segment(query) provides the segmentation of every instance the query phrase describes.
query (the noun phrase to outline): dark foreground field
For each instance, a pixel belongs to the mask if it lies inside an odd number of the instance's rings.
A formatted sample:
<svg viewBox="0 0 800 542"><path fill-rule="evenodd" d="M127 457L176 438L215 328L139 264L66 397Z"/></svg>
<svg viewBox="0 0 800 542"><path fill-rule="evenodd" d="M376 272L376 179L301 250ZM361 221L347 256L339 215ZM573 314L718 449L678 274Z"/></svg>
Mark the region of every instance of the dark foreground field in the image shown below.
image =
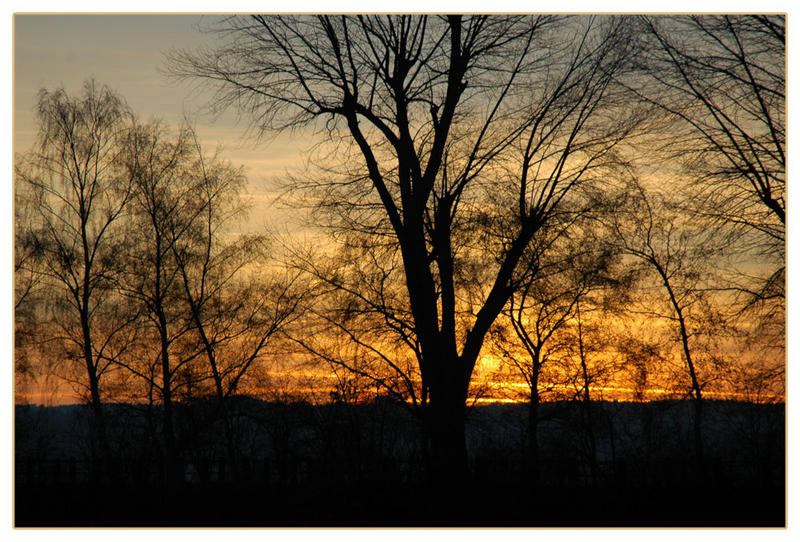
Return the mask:
<svg viewBox="0 0 800 542"><path fill-rule="evenodd" d="M635 403L594 403L591 427L575 403L544 404L539 434L539 477L533 482L527 452L527 410L523 405L475 407L470 413L467 430L471 475L458 487L433 489L425 472L417 421L402 408L384 401L361 406L343 405L278 404L247 400L239 404L232 419L235 454L226 453L221 431L201 405L181 410L181 481L167 485L160 453L156 412L125 405L113 407L111 421L114 456L109 468L114 482L93 477L85 442L87 412L81 407L16 407L15 523L17 527L82 526L144 527L148 526L317 527L359 526L628 527L782 527L785 523L784 405L757 405L735 402L709 402L704 429L706 445L705 472L699 473L693 459L690 406L683 402Z"/></svg>
<svg viewBox="0 0 800 542"><path fill-rule="evenodd" d="M387 527L784 527L784 495L781 488L700 489L695 495L693 488L544 488L535 496L518 484L474 484L461 502L446 503L427 493L425 487L321 487L314 485L289 489L268 488L245 484L218 486L185 487L169 494L149 489L91 488L84 486L32 487L18 488L16 498L16 527Z"/></svg>

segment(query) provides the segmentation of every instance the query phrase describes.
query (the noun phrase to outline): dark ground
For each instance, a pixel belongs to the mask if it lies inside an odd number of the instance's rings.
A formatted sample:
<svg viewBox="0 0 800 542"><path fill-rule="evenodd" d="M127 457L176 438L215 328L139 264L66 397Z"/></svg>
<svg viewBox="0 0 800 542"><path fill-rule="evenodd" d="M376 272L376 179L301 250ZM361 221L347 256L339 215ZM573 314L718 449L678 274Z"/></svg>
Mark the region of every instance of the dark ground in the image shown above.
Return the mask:
<svg viewBox="0 0 800 542"><path fill-rule="evenodd" d="M18 488L16 496L16 527L441 527L784 527L784 493L778 490L760 490L755 496L751 490L704 490L696 496L687 488L626 490L543 488L539 496L522 495L518 485L473 486L463 508L445 506L426 497L424 488L412 487L388 488L305 488L281 491L245 486L182 488L168 497L151 491L80 487Z"/></svg>
<svg viewBox="0 0 800 542"><path fill-rule="evenodd" d="M524 406L494 405L472 409L467 430L471 475L462 487L434 491L423 471L416 420L404 410L385 401L361 406L344 405L272 404L249 400L240 403L236 418L236 466L222 458L219 427L207 422L201 405L181 411L182 481L169 487L165 483L157 435L140 409L124 405L113 408L111 430L115 445L114 484L93 482L85 442L86 410L81 407L16 407L15 523L17 527L204 527L412 527L421 526L550 527L783 527L785 523L785 431L783 406L728 402L709 403L705 427L707 462L703 480L698 476L692 454L690 406L682 402L593 404L597 467L591 475L586 426L576 403L544 404L540 432L540 482L530 484L525 451L527 412Z"/></svg>

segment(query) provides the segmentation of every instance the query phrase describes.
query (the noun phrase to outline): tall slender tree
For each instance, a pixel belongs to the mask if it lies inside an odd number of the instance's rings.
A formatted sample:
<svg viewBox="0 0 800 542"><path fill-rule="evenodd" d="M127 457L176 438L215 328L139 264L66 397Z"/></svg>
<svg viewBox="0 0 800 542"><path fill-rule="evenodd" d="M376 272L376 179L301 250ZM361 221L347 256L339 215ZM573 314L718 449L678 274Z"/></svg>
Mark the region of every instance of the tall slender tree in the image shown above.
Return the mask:
<svg viewBox="0 0 800 542"><path fill-rule="evenodd" d="M190 167L194 141L191 130L183 126L176 135L157 123L136 126L132 144L134 151L129 155L126 165L134 182L131 205L131 217L126 238L126 272L121 281L124 294L140 306L145 322L144 340L157 346L148 360L120 360L119 364L143 378L149 387L159 394L163 411L161 423L167 481L177 482L179 453L175 427L175 393L182 386L188 385L189 381L176 378L199 354L190 347L178 349L181 340L185 340L192 328L191 318L181 300L180 277L171 251L184 236L192 235L197 219L203 212L205 204L202 195L202 176L193 175Z"/></svg>
<svg viewBox="0 0 800 542"><path fill-rule="evenodd" d="M119 272L115 253L121 238L119 230L120 220L131 198L134 178L121 164L120 157L128 151L133 118L123 99L111 90L90 80L85 83L79 96L71 96L62 88L40 91L37 110L38 140L34 149L19 160L15 173L19 189L31 195L35 201L36 216L28 233L41 258L41 272L51 289L56 334L66 348L65 359L81 363L83 375L79 382L85 390L93 414L91 427L93 458L98 474L105 476L103 463L110 453L103 412L102 378L113 364L109 353L116 338L130 320L114 311L113 279Z"/></svg>
<svg viewBox="0 0 800 542"><path fill-rule="evenodd" d="M265 235L237 235L232 227L246 214L240 194L245 181L241 170L234 168L217 155L207 156L194 136L188 173L196 179L200 209L188 227L177 221L164 222L165 233L170 239L170 257L174 262L181 305L187 312L191 328L190 336L194 336L208 367L196 369L195 379L201 390L205 381L210 381L217 406L216 412L222 419L229 463L236 467L234 438L228 406L252 367L263 355L270 342L296 314L301 295L295 290L296 274L264 273L268 244Z"/></svg>
<svg viewBox="0 0 800 542"><path fill-rule="evenodd" d="M646 191L640 184L634 182L626 195L627 204L621 204L613 217L611 226L620 249L630 256L641 271L640 280L648 280L645 289L662 293L651 297L646 303L649 307L642 314L668 322L671 333L677 336L680 347L680 354L689 382L688 388L694 407L693 427L695 455L699 474L705 475L705 459L703 429L703 419L705 399L704 388L713 376L712 371L702 369L701 362L716 361L715 352L704 350L701 342L709 320L713 322L710 331L712 335L724 332L724 322L713 308L713 267L709 265L719 253L711 242L709 232L688 223L688 218L662 195Z"/></svg>

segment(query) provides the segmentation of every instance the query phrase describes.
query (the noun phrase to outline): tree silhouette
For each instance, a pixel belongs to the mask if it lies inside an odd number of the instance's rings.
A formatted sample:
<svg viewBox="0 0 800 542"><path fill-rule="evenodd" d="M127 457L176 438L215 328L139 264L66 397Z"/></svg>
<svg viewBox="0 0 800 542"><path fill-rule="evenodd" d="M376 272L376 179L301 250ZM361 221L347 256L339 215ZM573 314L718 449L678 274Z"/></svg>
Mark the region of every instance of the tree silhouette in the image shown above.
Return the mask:
<svg viewBox="0 0 800 542"><path fill-rule="evenodd" d="M179 481L180 444L177 437L176 403L210 395L217 403L211 417L222 417L227 459L234 464L235 449L229 413L229 401L239 390L249 370L263 357L268 342L295 313L300 298L293 290L294 277L265 273L266 239L260 235L238 236L231 227L244 213L239 194L245 181L242 172L216 156L205 154L191 126L185 125L174 133L157 122L137 126L132 139L131 150L124 163L134 182L127 224L126 249L118 255L125 263L125 273L119 277L121 292L136 305L140 314L138 347L114 362L143 382L149 406L159 397L162 410L161 435L169 482Z"/></svg>
<svg viewBox="0 0 800 542"><path fill-rule="evenodd" d="M135 132L132 151L126 164L134 181L129 227L127 233L126 272L121 281L124 294L140 306L145 321L142 345L157 345L147 361L138 356L130 362L121 359L118 363L142 378L160 396L163 409L162 431L168 481L177 481L178 446L176 442L174 414L175 393L183 387L192 385L193 380L188 373L185 378L178 378L198 356L198 351L189 338L193 325L191 316L182 302L180 271L172 254L180 242L195 233L206 206L205 178L194 162L197 150L191 129L184 127L174 135L157 123L138 126Z"/></svg>
<svg viewBox="0 0 800 542"><path fill-rule="evenodd" d="M705 474L703 434L704 387L713 374L703 374L700 365L700 339L706 322L712 320L711 333L718 334L724 331L724 322L712 307L710 296L713 292L710 281L708 264L715 256L708 232L688 224L679 209L669 205L664 196L646 191L639 183L633 182L625 197L627 204L622 203L613 217L611 226L622 251L631 256L641 267L641 279L649 277L658 285L663 303L655 302L655 308L648 310L649 315L667 321L678 336L681 354L690 383L690 392L694 406L694 435L695 453L699 473Z"/></svg>
<svg viewBox="0 0 800 542"><path fill-rule="evenodd" d="M40 91L37 112L39 131L35 149L23 157L15 171L20 190L29 192L35 200L36 217L27 224L29 239L41 262L39 271L53 288L50 298L58 308L51 313L56 319L54 331L61 337L66 348L65 358L81 364L85 373L79 382L86 389L93 414L91 428L94 460L98 471L103 476L102 461L110 455L102 404L101 379L113 364L114 343L130 322L130 318L115 309L113 292L114 278L120 271L114 255L120 241L119 223L132 194L133 178L121 165L120 157L127 151L133 119L123 99L106 87L100 87L91 79L85 83L80 96L70 96L63 88Z"/></svg>
<svg viewBox="0 0 800 542"><path fill-rule="evenodd" d="M268 259L268 240L262 235L231 236L230 228L246 211L241 202L240 193L245 180L241 172L216 156L206 156L193 133L190 172L197 177L200 208L187 232L182 232L183 225L177 221L167 221L164 226L172 240L170 250L178 277L181 305L186 310L192 330L208 365L207 371L199 370L195 377L196 385L202 386L208 374L224 427L228 462L236 467L234 441L229 413L229 401L238 391L249 370L262 356L269 342L296 314L301 297L295 290L296 274L279 277L276 273L266 276L261 267Z"/></svg>
<svg viewBox="0 0 800 542"><path fill-rule="evenodd" d="M741 294L744 308L761 315L764 322L782 319L785 294L785 150L786 146L785 107L785 17L780 15L695 15L672 17L649 16L641 18L644 41L639 59L645 76L637 80L636 92L641 98L660 107L673 122L666 131L671 139L666 148L683 169L677 172L687 180L682 189L687 192L686 209L716 229L719 242L725 241L738 256L748 252L766 264L758 271L745 267L732 277L730 287ZM780 335L775 338L775 345L784 342Z"/></svg>
<svg viewBox="0 0 800 542"><path fill-rule="evenodd" d="M626 25L618 18L561 19L541 16L484 17L374 16L311 17L255 16L227 18L220 29L226 41L215 51L173 54L170 67L176 75L216 84L215 108L234 106L248 115L258 133L313 127L332 142L331 155L347 163L323 181L310 183L323 196L319 208L338 220L334 225L390 239L398 245L415 339L419 344L419 372L430 401L425 415L437 479L458 481L467 467L463 420L470 380L487 332L513 291L513 275L531 238L550 218L563 197L589 181L633 127L629 110L622 109L613 81L627 54ZM454 241L467 226L481 232L483 248L469 257L481 257L494 264L491 276L465 324L459 327L459 250Z"/></svg>

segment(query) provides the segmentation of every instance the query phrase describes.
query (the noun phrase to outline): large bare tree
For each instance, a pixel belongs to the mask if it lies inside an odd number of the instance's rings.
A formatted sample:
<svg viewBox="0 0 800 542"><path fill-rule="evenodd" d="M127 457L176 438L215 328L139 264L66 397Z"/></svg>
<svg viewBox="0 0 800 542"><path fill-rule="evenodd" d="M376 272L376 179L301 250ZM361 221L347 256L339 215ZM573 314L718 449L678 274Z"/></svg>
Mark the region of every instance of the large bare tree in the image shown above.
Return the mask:
<svg viewBox="0 0 800 542"><path fill-rule="evenodd" d="M326 176L294 187L315 190L328 225L393 241L399 253L414 337L419 346L418 365L424 391L430 395L425 417L433 454L434 477L454 481L467 469L463 421L471 377L487 332L513 292L515 269L534 234L546 223L566 195L597 179L597 173L608 160L616 159L614 149L633 128L629 109L622 108L614 80L628 56L626 26L620 18L560 18L545 16L452 16L259 16L226 18L217 29L223 39L215 50L173 54L170 67L175 74L215 86L217 108L234 107L249 117L254 128L262 134L291 129L313 130L327 142ZM492 267L478 295L464 298L460 278L469 275L470 260L481 257ZM464 231L471 232L467 242L460 241Z"/></svg>

